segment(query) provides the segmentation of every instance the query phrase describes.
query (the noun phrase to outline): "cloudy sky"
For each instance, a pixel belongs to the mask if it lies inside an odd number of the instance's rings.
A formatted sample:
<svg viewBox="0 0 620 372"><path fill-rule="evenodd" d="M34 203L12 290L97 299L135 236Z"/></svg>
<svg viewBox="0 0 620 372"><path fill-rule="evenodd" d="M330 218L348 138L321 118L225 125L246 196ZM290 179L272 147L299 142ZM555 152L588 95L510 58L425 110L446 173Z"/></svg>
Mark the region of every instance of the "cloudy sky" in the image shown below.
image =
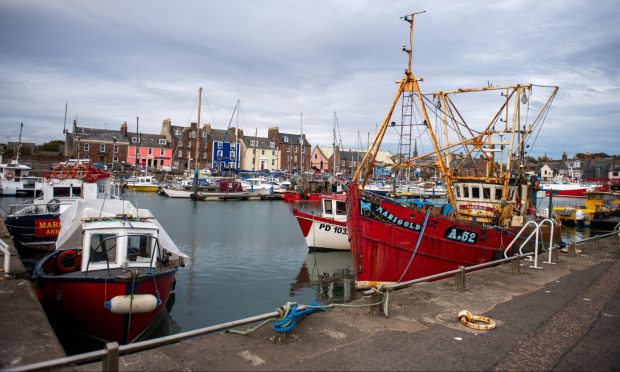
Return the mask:
<svg viewBox="0 0 620 372"><path fill-rule="evenodd" d="M140 131L158 133L165 117L180 126L196 120L198 87L205 89L202 119L222 129L227 127L237 99L241 100L240 127L250 134L266 135L268 127L278 126L282 132L297 133L302 129L312 144L330 145L335 111L344 146L360 147L384 117L407 61L401 49L408 41L407 24L398 18L413 11L427 11L416 18L414 69L424 92L524 82L558 85L560 90L531 155L588 152L620 153L618 144L620 111L620 29L617 25L620 11L616 1L535 0L441 1L274 1L58 1L1 0L0 11L0 142L16 140L20 122L24 123L24 140L39 143L62 138L65 102L68 102L68 123L77 118L80 126L117 129L124 120L133 125L140 116Z"/></svg>

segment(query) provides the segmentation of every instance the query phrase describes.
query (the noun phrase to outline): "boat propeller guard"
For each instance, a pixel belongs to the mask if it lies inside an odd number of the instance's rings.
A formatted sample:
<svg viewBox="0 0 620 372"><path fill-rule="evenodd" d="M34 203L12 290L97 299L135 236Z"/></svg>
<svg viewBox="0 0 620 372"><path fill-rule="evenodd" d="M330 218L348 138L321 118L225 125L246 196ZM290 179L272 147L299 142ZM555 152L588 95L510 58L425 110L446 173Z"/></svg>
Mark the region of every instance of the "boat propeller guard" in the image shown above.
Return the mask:
<svg viewBox="0 0 620 372"><path fill-rule="evenodd" d="M477 330L491 330L496 327L496 323L490 318L478 315L472 315L468 310L463 310L458 313L457 317L460 321L461 324L469 328Z"/></svg>

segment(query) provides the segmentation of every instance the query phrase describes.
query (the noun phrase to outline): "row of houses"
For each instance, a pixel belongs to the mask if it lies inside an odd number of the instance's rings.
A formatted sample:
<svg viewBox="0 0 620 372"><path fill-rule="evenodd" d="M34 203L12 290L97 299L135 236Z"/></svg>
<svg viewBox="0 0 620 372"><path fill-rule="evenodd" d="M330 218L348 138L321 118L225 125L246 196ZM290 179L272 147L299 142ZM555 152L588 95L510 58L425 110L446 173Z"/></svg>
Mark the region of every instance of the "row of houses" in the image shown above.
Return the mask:
<svg viewBox="0 0 620 372"><path fill-rule="evenodd" d="M339 173L349 176L354 173L364 156L362 151L336 149L318 146L312 148L305 135L280 132L277 126L270 128L266 137L244 135L243 129L231 128L225 130L212 128L210 124L205 124L201 127L196 123L192 123L188 126L173 125L170 119L164 119L159 134L138 133L134 131L130 131L126 122L117 130L82 127L74 121L72 131L66 134L65 143L65 156L72 157L88 158L95 162L106 164L111 163L137 165L149 169L168 170L210 169L218 171L234 170L239 171L271 171L282 170L292 173L311 171L323 173L334 173L334 169ZM393 163L390 152L380 152L375 163L380 167L388 167Z"/></svg>
<svg viewBox="0 0 620 372"><path fill-rule="evenodd" d="M615 173L617 174L620 169L620 165L615 158L593 158L588 154L583 158L576 158L569 159L567 154L564 151L561 160L547 160L540 166L538 174L543 182L567 182L571 180L601 181L610 178L610 174Z"/></svg>

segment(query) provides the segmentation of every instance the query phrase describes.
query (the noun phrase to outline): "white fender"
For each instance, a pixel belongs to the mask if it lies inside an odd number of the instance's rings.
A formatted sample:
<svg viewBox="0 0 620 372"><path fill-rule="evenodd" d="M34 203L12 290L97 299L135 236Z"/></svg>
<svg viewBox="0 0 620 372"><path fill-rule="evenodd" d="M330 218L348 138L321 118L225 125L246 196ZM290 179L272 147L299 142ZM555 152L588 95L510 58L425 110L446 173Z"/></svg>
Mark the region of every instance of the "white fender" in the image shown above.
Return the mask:
<svg viewBox="0 0 620 372"><path fill-rule="evenodd" d="M138 294L134 295L116 296L104 303L104 307L112 312L112 313L117 314L143 313L150 312L156 309L160 301L154 296L150 294Z"/></svg>

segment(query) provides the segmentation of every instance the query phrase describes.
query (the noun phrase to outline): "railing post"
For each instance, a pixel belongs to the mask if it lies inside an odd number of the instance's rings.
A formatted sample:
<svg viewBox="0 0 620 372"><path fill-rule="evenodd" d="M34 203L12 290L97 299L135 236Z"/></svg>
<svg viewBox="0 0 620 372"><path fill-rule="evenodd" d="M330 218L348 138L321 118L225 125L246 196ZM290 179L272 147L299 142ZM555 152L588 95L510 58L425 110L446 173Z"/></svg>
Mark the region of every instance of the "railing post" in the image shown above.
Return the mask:
<svg viewBox="0 0 620 372"><path fill-rule="evenodd" d="M116 342L110 342L105 344L105 349L106 353L102 360L102 371L107 372L119 372L119 344Z"/></svg>
<svg viewBox="0 0 620 372"><path fill-rule="evenodd" d="M466 289L465 276L465 269L464 265L459 267L459 272L455 274L455 289L461 291L462 291Z"/></svg>
<svg viewBox="0 0 620 372"><path fill-rule="evenodd" d="M520 274L521 270L520 269L520 256L517 254L515 254L512 259L510 264L511 268L511 272L514 274Z"/></svg>
<svg viewBox="0 0 620 372"><path fill-rule="evenodd" d="M557 247L555 250L553 247L550 247L549 250L549 259L547 263L550 264L557 264L559 260L558 259L558 251Z"/></svg>
<svg viewBox="0 0 620 372"><path fill-rule="evenodd" d="M538 256L539 246L539 242L540 225L536 226L535 244L534 261L534 265L528 267L537 269L541 269L543 268L538 266Z"/></svg>

